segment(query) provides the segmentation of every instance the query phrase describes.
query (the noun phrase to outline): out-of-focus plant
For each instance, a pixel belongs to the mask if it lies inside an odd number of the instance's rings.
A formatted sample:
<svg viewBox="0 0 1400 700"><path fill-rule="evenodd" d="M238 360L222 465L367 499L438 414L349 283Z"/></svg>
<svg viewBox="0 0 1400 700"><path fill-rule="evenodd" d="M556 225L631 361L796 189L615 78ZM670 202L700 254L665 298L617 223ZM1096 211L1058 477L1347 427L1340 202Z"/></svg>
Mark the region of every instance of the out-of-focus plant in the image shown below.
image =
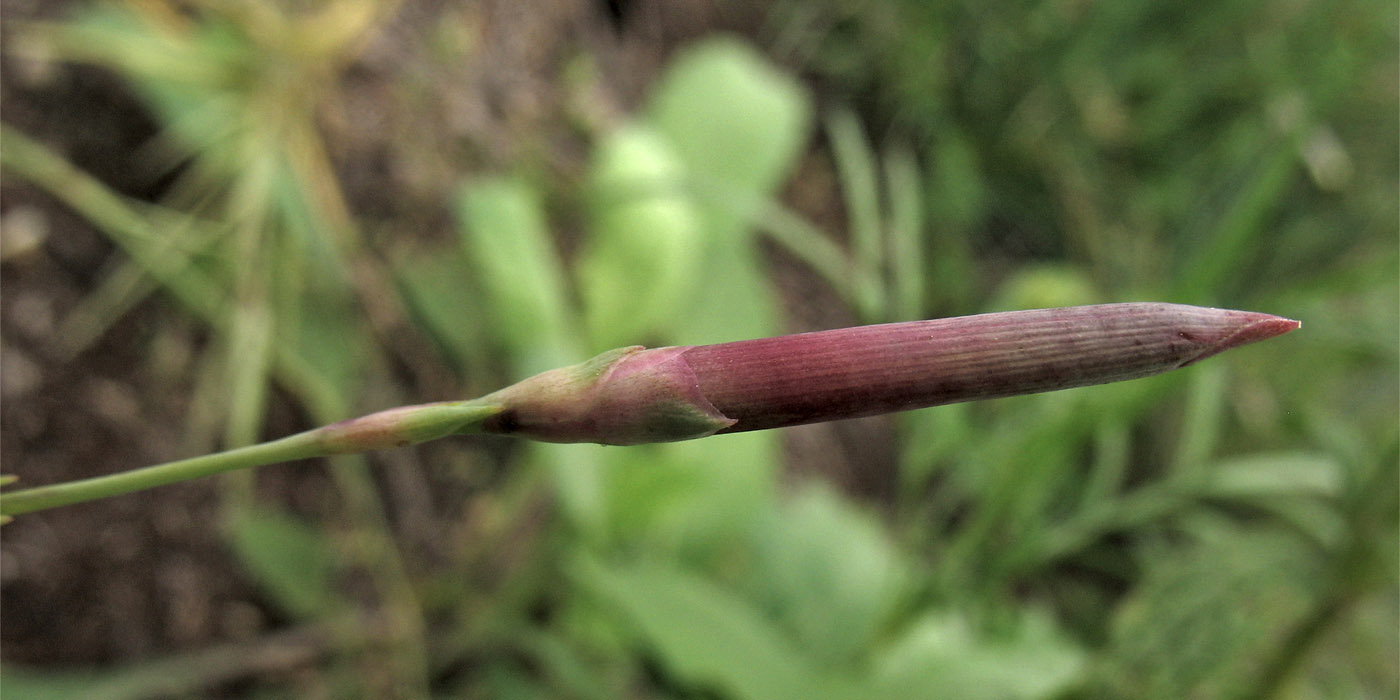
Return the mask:
<svg viewBox="0 0 1400 700"><path fill-rule="evenodd" d="M997 614L1027 600L1052 601L1077 638L1104 646L1095 687L1107 693L1163 697L1273 694L1334 686L1355 694L1395 693L1394 636L1370 632L1370 617L1396 623L1395 578L1356 574L1391 560L1396 520L1369 520L1395 510L1396 393L1397 297L1394 5L1231 0L1200 11L1136 1L1105 6L894 2L877 7L839 1L817 6L793 3L779 9L777 52L821 75L833 92L866 107L865 116L886 138L913 144L924 172L926 308L973 311L1145 297L1297 308L1316 334L1286 358L1317 370L1263 381L1263 366L1222 363L1181 382L1170 378L1085 392L915 413L904 419L900 524L937 564L927 595ZM1354 526L1360 517L1385 534L1377 540ZM1365 595L1337 581L1367 580ZM1250 609L1249 600L1279 601L1268 610Z"/></svg>
<svg viewBox="0 0 1400 700"><path fill-rule="evenodd" d="M1369 117L1344 115L1362 70L1337 42L1307 39L1314 61L1296 73L1267 69L1322 6L1251 22L1259 3L1228 2L1198 20L1220 29L1186 52L1166 10L1146 1L1112 6L868 6L785 26L779 43L840 89L891 109L871 116L831 108L822 131L838 171L848 220L845 246L772 201L808 139L813 102L793 80L735 40L707 41L677 55L634 122L598 136L578 246L560 246L551 234L550 183L521 176L469 179L457 197L461 249L416 258L399 280L423 329L464 363L520 376L576 362L618 342L689 345L774 336L780 331L757 243L766 234L811 266L865 322L1145 297L1301 311L1310 338L1196 367L1190 373L1111 387L916 412L900 418L900 494L885 520L821 487L777 488L778 445L769 432L627 448L534 444L503 452L513 475L492 507L469 515L465 551L442 569L416 572L379 628L314 593L332 588L325 533L302 527L244 527L240 550L279 605L334 641L332 660L387 631L418 634L403 609L434 620L415 684L444 694L609 697L646 692L734 697L1034 697L1275 693L1333 683L1345 690L1393 687L1391 629L1369 632L1357 621L1394 619L1394 565L1396 429L1391 418L1394 355L1393 250L1370 239L1394 199L1332 186L1389 173L1352 141ZM212 255L201 265L141 266L155 279L207 280L210 309L223 309L228 296ZM515 534L535 527L538 485L546 484L563 508L538 540ZM172 658L172 667L218 679L234 664L212 652L209 659ZM480 571L490 549L509 551L516 567ZM206 238L222 241L219 224L174 214ZM147 682L174 674L128 668Z"/></svg>
<svg viewBox="0 0 1400 700"><path fill-rule="evenodd" d="M161 287L207 324L215 336L192 405L188 434L197 451L206 449L217 431L229 448L254 443L263 425L269 388L273 379L299 399L312 417L322 423L348 417L356 404L365 374L403 334L391 314L377 313L396 298L365 249L339 187L318 127L318 114L334 97L340 74L366 37L397 3L337 0L306 11L265 3L110 3L81 8L68 20L15 27L13 51L36 60L86 62L118 73L146 103L164 129L147 150L149 162L175 177L160 205L127 201L7 126L2 161L7 173L41 187L90 220L129 256L62 322L59 351L73 357L156 287ZM386 678L405 689L424 688L426 673L420 616L361 458L344 456L334 476L354 530L366 544L338 554L329 535L253 500L248 474L226 480L226 529L231 546L282 611L305 620L343 613L349 603L325 592L338 569L368 571L383 604ZM369 335L356 320L362 312L371 315Z"/></svg>
<svg viewBox="0 0 1400 700"><path fill-rule="evenodd" d="M305 396L316 414L347 413L360 351L328 357L310 335L316 326L303 317L311 306L348 310L362 256L355 225L342 198L317 127L317 111L333 96L339 72L389 4L341 0L309 13L291 13L267 4L198 3L186 9L162 2L98 5L65 22L20 26L15 51L39 57L97 64L127 77L166 128L149 150L153 162L178 173L163 207L140 207L65 185L79 176L54 172L27 149L6 162L11 173L37 182L95 220L132 256L67 322L62 335L69 355L78 353L118 315L109 311L129 308L150 289L148 278L165 286L220 332L218 383L205 389L229 400L198 402L201 407L220 406L232 411L225 422L216 413L205 421L228 426L223 441L234 446L251 442L261 421L268 378L275 368L285 383ZM350 325L328 330L354 343L359 333Z"/></svg>

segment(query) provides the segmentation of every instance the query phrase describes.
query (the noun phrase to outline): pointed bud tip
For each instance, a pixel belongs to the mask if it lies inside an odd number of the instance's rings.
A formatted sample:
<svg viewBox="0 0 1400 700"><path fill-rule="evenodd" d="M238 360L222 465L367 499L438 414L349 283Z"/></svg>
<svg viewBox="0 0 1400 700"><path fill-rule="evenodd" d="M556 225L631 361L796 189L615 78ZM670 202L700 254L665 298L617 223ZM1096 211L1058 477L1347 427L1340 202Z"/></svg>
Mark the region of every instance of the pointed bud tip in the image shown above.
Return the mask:
<svg viewBox="0 0 1400 700"><path fill-rule="evenodd" d="M1253 312L1234 312L1242 316L1240 325L1234 330L1208 346L1199 354L1187 361L1182 366L1190 365L1228 350L1288 333L1301 327L1301 322L1269 314Z"/></svg>

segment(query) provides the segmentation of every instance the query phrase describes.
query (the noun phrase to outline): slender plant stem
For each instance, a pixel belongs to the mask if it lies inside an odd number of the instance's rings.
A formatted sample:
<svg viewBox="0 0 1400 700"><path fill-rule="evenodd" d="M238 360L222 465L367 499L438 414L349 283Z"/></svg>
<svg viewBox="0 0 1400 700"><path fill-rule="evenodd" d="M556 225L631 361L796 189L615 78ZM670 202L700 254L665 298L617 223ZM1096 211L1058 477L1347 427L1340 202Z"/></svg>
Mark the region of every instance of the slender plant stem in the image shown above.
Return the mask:
<svg viewBox="0 0 1400 700"><path fill-rule="evenodd" d="M502 406L483 401L456 401L400 407L325 426L271 441L221 452L78 481L43 486L0 494L0 516L8 517L29 512L119 495L235 470L301 459L400 447L457 434L479 432L483 422L501 412Z"/></svg>
<svg viewBox="0 0 1400 700"><path fill-rule="evenodd" d="M0 494L0 515L9 516L124 494L239 469L318 456L321 452L315 431L307 431L273 441L113 474Z"/></svg>

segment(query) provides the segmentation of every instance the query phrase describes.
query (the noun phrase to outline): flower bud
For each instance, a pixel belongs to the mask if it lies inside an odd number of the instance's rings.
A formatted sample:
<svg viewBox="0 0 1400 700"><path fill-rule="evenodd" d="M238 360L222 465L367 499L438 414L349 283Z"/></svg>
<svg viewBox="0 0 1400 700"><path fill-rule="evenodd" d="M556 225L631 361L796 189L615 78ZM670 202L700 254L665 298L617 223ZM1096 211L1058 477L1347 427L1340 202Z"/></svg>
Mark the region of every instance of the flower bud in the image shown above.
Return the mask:
<svg viewBox="0 0 1400 700"><path fill-rule="evenodd" d="M1299 322L1265 314L1159 303L1126 303L997 313L945 319L873 325L711 345L647 349L637 346L613 350L577 366L548 371L481 399L503 409L481 425L484 431L559 442L592 442L621 445L690 439L718 433L774 428L1146 377L1188 365L1220 352L1297 329Z"/></svg>

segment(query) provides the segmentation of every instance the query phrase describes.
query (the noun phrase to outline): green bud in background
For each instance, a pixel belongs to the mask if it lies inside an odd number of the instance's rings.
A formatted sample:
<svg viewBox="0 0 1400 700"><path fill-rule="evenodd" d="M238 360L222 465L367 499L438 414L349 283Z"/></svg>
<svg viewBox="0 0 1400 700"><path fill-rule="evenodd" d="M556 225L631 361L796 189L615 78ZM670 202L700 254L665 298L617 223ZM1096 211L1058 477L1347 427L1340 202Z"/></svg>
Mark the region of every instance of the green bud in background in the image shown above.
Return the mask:
<svg viewBox="0 0 1400 700"><path fill-rule="evenodd" d="M640 125L630 125L610 134L599 146L590 179L590 231L578 261L578 278L589 338L594 347L614 347L642 339L663 337L694 294L702 254L701 221L685 185L687 171L663 135Z"/></svg>

